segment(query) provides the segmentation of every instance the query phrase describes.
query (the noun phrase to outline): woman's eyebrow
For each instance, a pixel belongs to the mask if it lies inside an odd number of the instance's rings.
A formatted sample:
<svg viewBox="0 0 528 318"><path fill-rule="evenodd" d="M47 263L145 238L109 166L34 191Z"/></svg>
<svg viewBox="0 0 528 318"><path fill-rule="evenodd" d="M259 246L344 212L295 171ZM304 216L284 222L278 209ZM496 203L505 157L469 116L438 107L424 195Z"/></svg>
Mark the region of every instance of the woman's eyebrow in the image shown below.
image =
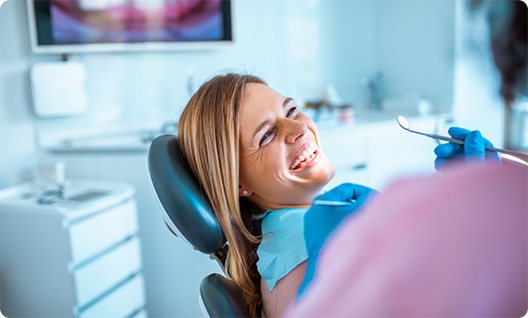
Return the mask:
<svg viewBox="0 0 528 318"><path fill-rule="evenodd" d="M270 121L269 119L268 119L267 119L264 121L256 128L252 138L253 141L255 137ZM287 97L283 102L283 108L287 106L293 99L289 97Z"/></svg>
<svg viewBox="0 0 528 318"><path fill-rule="evenodd" d="M252 140L254 140L256 135L264 128L262 127L265 127L270 121L271 120L267 119L259 125L256 129L253 135Z"/></svg>

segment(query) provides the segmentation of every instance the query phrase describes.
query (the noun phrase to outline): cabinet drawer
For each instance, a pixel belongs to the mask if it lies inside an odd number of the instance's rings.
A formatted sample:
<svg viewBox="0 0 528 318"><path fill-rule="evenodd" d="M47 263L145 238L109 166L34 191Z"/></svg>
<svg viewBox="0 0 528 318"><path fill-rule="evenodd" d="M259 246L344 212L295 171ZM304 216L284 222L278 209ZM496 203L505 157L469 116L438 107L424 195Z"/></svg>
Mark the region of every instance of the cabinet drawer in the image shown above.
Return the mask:
<svg viewBox="0 0 528 318"><path fill-rule="evenodd" d="M328 159L332 162L336 169L348 169L353 166L359 164L364 164L366 161L366 144L364 136L351 135L331 136L325 137L321 139L323 150Z"/></svg>
<svg viewBox="0 0 528 318"><path fill-rule="evenodd" d="M103 250L134 234L138 231L138 227L136 213L136 204L135 200L130 200L125 203L105 212L100 213L92 217L78 223L74 223L69 229L71 245L72 260L73 264L81 262Z"/></svg>
<svg viewBox="0 0 528 318"><path fill-rule="evenodd" d="M141 263L139 239L135 237L124 244L95 260L77 270L73 273L77 295L77 304L79 307L84 305L98 296L107 291L119 283L140 270L142 265Z"/></svg>
<svg viewBox="0 0 528 318"><path fill-rule="evenodd" d="M117 318L128 317L138 310L144 307L146 301L145 297L143 276L138 274L119 288L100 301L81 313L78 318Z"/></svg>

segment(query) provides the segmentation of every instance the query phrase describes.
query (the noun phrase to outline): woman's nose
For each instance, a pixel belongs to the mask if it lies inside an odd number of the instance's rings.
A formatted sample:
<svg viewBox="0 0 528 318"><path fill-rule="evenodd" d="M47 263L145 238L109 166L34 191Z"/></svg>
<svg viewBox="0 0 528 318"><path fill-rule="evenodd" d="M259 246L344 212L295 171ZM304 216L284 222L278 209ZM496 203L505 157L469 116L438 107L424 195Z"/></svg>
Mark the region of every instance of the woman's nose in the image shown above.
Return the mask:
<svg viewBox="0 0 528 318"><path fill-rule="evenodd" d="M286 136L285 139L286 143L292 144L296 142L298 138L302 137L303 136L307 133L308 129L307 125L305 123L297 121L292 120L288 120L285 125Z"/></svg>

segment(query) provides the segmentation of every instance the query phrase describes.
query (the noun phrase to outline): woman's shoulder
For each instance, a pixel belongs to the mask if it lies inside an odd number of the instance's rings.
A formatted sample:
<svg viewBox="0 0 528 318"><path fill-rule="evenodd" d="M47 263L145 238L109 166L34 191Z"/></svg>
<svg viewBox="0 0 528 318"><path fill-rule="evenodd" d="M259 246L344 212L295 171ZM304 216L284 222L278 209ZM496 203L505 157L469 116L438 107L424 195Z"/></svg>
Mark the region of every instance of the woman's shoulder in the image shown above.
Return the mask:
<svg viewBox="0 0 528 318"><path fill-rule="evenodd" d="M257 251L259 258L257 265L259 272L266 280L271 290L277 281L286 275L294 268L303 261L307 259L307 254L304 240L303 227L303 220L306 209L282 209L272 211L262 219L262 232L264 237Z"/></svg>

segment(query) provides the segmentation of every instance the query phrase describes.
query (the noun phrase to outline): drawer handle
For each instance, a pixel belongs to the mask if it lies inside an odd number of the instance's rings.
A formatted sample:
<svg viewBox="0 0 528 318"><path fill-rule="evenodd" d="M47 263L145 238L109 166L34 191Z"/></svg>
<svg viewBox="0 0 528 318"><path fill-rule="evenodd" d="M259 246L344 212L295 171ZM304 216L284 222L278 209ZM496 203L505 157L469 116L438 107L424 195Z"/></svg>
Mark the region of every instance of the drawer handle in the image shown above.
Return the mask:
<svg viewBox="0 0 528 318"><path fill-rule="evenodd" d="M361 164L357 164L351 167L351 170L363 170L367 168L367 164L365 163L359 163Z"/></svg>

